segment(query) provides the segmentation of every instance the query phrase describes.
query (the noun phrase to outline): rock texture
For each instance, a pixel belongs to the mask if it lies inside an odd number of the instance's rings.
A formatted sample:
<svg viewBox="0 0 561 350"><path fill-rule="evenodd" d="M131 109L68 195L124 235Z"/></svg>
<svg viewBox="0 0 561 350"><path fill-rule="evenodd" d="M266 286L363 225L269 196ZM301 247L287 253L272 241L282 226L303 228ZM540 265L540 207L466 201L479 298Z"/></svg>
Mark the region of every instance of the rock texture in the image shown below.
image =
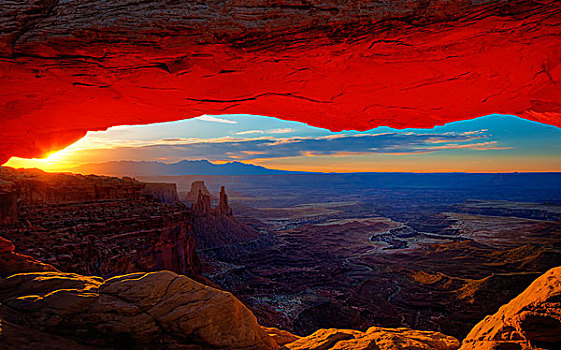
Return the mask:
<svg viewBox="0 0 561 350"><path fill-rule="evenodd" d="M0 11L0 76L0 164L13 155L25 157L41 156L72 143L90 130L99 130L114 125L159 122L198 116L202 114L245 113L273 116L336 130L349 129L365 130L380 125L399 127L427 127L496 112L516 114L529 119L560 126L561 38L559 34L561 4L554 0L514 0L343 1L327 0L283 1L246 0L236 1L104 1L98 0L60 1L31 0L26 2L5 1Z"/></svg>
<svg viewBox="0 0 561 350"><path fill-rule="evenodd" d="M292 343L287 344L281 349L298 350L318 350L339 349L366 350L370 349L383 350L456 350L459 346L459 341L453 337L447 336L441 333L426 331L418 331L405 328L392 329L376 327L371 327L365 332L353 330L335 329L321 329L309 336L300 339Z"/></svg>
<svg viewBox="0 0 561 350"><path fill-rule="evenodd" d="M212 209L211 202L211 196L205 186L203 181L198 181L191 184L191 190L186 198L191 198L193 191L198 189L198 200L191 205L191 212L193 216L193 228L197 249L201 250L210 249L256 240L262 235L253 228L237 220L232 213L232 209L228 203L228 197L223 185L219 195L219 202L217 206Z"/></svg>
<svg viewBox="0 0 561 350"><path fill-rule="evenodd" d="M495 314L488 316L474 327L463 342L461 350L482 350L505 349L521 350L538 349L561 349L561 266L550 270L536 280L522 293L507 304L501 307Z"/></svg>
<svg viewBox="0 0 561 350"><path fill-rule="evenodd" d="M144 182L144 191L153 198L160 202L165 203L174 203L179 201L176 184L168 183L148 183Z"/></svg>
<svg viewBox="0 0 561 350"><path fill-rule="evenodd" d="M192 205L194 203L198 201L200 196L199 192L204 195L209 196L211 199L211 195L209 191L206 187L204 181L193 181L191 184L190 190L189 190L184 199L187 203Z"/></svg>
<svg viewBox="0 0 561 350"><path fill-rule="evenodd" d="M30 255L63 271L107 277L119 274L141 271L153 271L165 269L195 277L199 276L200 269L188 209L181 203L161 203L175 201L177 197L174 184L145 184L129 178L119 178L46 173L39 171L28 171L0 168L0 179L12 183L13 191L17 196L18 220L13 224L0 227L0 234L13 242L19 251Z"/></svg>
<svg viewBox="0 0 561 350"><path fill-rule="evenodd" d="M18 273L44 271L57 271L57 269L50 265L41 262L29 256L18 253L15 252L15 248L12 242L4 238L0 237L0 277L6 277Z"/></svg>
<svg viewBox="0 0 561 350"><path fill-rule="evenodd" d="M167 271L151 273L138 273L116 277L106 280L101 278L51 272L19 274L0 280L0 317L3 321L65 338L70 342L75 341L97 348L178 349L253 349L258 350L275 349L279 346L258 324L252 313L231 294L201 284L186 277ZM22 345L21 349L31 349ZM4 333L0 341L4 342ZM63 343L57 348L62 349Z"/></svg>
<svg viewBox="0 0 561 350"><path fill-rule="evenodd" d="M11 194L15 193L16 200L30 204L76 202L114 200L134 200L145 199L144 184L131 178L121 178L91 175L59 173L49 173L36 169L22 170L5 167L0 167L0 179L6 188L9 183Z"/></svg>
<svg viewBox="0 0 561 350"><path fill-rule="evenodd" d="M219 196L219 205L215 208L215 212L219 215L233 216L232 215L232 209L229 205L228 202L228 195L226 194L224 186L222 186L221 189Z"/></svg>
<svg viewBox="0 0 561 350"><path fill-rule="evenodd" d="M10 182L4 186L0 187L0 225L11 225L16 223L18 218L17 203L17 195Z"/></svg>

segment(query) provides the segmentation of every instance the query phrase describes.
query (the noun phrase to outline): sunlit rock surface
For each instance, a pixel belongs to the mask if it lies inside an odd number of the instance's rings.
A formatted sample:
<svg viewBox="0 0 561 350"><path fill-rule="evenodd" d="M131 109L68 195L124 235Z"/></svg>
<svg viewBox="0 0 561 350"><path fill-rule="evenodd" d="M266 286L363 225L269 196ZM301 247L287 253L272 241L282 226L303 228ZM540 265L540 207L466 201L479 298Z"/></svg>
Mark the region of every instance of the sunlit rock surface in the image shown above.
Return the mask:
<svg viewBox="0 0 561 350"><path fill-rule="evenodd" d="M461 350L481 350L504 349L522 350L535 349L559 349L561 345L561 266L548 271L537 279L522 293L507 304L501 307L495 314L488 316L474 327L463 342Z"/></svg>
<svg viewBox="0 0 561 350"><path fill-rule="evenodd" d="M74 274L45 272L14 275L0 281L0 318L5 321L25 326L99 348L112 348L167 349L171 348L192 349L274 349L278 347L274 340L257 323L255 316L231 294L198 283L186 277L167 271L150 273L139 273L121 276L105 280L98 277L87 277Z"/></svg>
<svg viewBox="0 0 561 350"><path fill-rule="evenodd" d="M257 0L188 2L154 1L150 2L83 0L69 2L34 0L26 2L4 1L0 10L0 164L12 156L35 157L63 147L83 136L87 130L100 130L113 125L150 123L195 117L202 114L245 113L265 115L304 122L333 130L352 129L365 130L380 125L399 127L426 127L497 112L516 114L526 118L561 126L561 69L560 2L551 0L529 1L470 0L388 1L261 1Z"/></svg>
<svg viewBox="0 0 561 350"><path fill-rule="evenodd" d="M286 345L282 349L297 350L316 350L339 349L365 350L369 349L386 350L403 350L407 349L424 350L456 350L459 346L459 341L453 337L436 332L411 330L407 328L398 328L394 329L375 327L371 327L365 332L353 330L335 329L321 329L309 336L300 339L292 343Z"/></svg>

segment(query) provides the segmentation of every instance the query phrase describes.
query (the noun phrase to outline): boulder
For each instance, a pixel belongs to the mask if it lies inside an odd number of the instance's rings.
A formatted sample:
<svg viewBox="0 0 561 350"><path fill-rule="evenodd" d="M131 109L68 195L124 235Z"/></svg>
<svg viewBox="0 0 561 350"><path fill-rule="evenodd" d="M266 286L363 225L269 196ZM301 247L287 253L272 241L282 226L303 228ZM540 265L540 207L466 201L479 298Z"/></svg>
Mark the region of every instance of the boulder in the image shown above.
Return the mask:
<svg viewBox="0 0 561 350"><path fill-rule="evenodd" d="M203 285L187 277L168 271L150 273L137 273L115 277L107 280L97 277L88 277L68 273L50 272L19 274L0 280L0 319L8 323L30 328L94 347L116 347L146 349L188 348L197 349L275 349L279 346L258 324L255 315L231 294Z"/></svg>

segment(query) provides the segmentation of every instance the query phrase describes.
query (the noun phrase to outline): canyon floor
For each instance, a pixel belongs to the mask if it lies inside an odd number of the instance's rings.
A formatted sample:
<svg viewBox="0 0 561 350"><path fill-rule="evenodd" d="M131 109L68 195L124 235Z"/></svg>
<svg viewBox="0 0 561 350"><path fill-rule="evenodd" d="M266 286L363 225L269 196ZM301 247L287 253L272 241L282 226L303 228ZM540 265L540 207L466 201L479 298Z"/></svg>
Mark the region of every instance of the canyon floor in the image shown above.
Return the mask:
<svg viewBox="0 0 561 350"><path fill-rule="evenodd" d="M373 349L457 349L464 338L462 349L493 349L495 345L518 349L554 349L560 344L559 301L561 290L559 269L550 269L561 265L561 192L559 174L350 174L251 176L126 178L24 171L1 167L0 180L0 344L9 349L51 348L226 349Z"/></svg>
<svg viewBox="0 0 561 350"><path fill-rule="evenodd" d="M514 174L486 178L468 177L468 181L458 181L462 174L437 179L409 174L363 175L324 175L177 177L147 178L152 181L177 183L180 194L186 190L185 186L194 180L205 180L212 192L216 192L219 185L227 185L234 214L238 220L263 234L258 240L199 250L204 275L235 294L256 314L261 324L283 328L300 335L307 335L320 328L348 328L364 330L371 326L397 327L405 326L423 330L436 330L463 339L475 324L523 291L534 279L550 268L561 265L561 194L555 178L544 179L538 174L533 177L520 179Z"/></svg>

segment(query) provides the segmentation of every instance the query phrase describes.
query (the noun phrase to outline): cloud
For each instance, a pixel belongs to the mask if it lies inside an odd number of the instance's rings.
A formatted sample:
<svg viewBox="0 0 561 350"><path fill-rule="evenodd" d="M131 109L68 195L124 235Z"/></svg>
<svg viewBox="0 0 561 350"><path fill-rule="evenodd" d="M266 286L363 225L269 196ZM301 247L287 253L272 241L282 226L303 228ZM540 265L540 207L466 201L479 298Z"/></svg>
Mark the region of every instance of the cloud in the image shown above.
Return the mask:
<svg viewBox="0 0 561 350"><path fill-rule="evenodd" d="M204 121L220 123L231 124L237 124L237 121L234 121L226 119L218 118L213 116L207 115L203 115L196 118L196 119Z"/></svg>
<svg viewBox="0 0 561 350"><path fill-rule="evenodd" d="M489 139L488 135L481 133L452 133L440 134L434 133L390 132L381 134L340 134L336 137L286 137L262 136L251 138L235 138L229 137L217 139L199 140L193 139L182 143L178 140L141 146L123 147L118 150L120 158L137 159L150 159L156 156L179 160L184 159L207 159L212 161L249 160L280 158L304 156L341 156L367 154L379 154L400 155L421 154L454 150L484 151L510 149Z"/></svg>
<svg viewBox="0 0 561 350"><path fill-rule="evenodd" d="M262 130L249 130L245 131L237 132L236 135L240 135L255 134L262 134L265 132Z"/></svg>
<svg viewBox="0 0 561 350"><path fill-rule="evenodd" d="M272 129L267 131L267 133L276 134L281 134L294 132L297 130L290 128L280 128L278 129Z"/></svg>

